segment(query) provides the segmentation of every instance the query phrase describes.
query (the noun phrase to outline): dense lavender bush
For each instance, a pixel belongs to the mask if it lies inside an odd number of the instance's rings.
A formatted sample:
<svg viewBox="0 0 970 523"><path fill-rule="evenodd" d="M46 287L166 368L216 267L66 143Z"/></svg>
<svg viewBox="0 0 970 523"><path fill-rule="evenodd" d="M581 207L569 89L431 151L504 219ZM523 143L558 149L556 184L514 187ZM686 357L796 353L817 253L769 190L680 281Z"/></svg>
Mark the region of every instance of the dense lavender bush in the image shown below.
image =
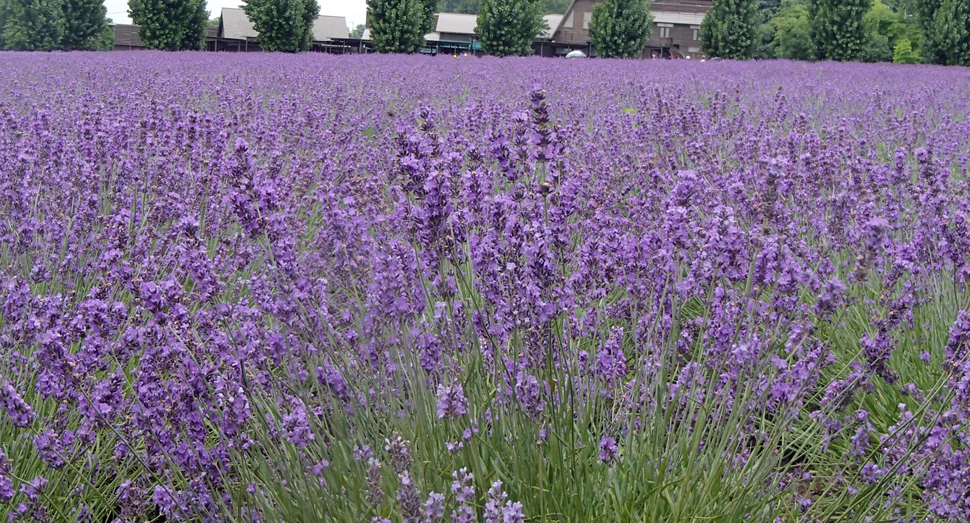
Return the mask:
<svg viewBox="0 0 970 523"><path fill-rule="evenodd" d="M13 521L483 521L966 521L970 432L970 191L970 96L965 70L848 64L565 61L560 60L183 54L145 52L104 55L0 55L0 404L0 504Z"/></svg>

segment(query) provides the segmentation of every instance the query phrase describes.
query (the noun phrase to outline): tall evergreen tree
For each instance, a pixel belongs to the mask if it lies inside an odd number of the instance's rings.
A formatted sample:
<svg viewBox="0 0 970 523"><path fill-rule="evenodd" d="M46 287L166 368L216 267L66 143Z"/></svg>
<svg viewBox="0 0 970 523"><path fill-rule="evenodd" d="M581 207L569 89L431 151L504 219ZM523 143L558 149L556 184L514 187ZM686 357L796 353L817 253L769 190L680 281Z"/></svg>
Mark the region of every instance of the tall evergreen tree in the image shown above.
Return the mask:
<svg viewBox="0 0 970 523"><path fill-rule="evenodd" d="M64 31L64 16L62 11L61 0L4 0L5 4L3 17L2 38L4 45L4 49L26 51L49 51L61 48Z"/></svg>
<svg viewBox="0 0 970 523"><path fill-rule="evenodd" d="M923 33L923 50L927 62L946 65L959 65L970 66L970 0L922 0L916 4Z"/></svg>
<svg viewBox="0 0 970 523"><path fill-rule="evenodd" d="M103 35L108 26L108 21L106 17L106 9L103 0L63 0L62 9L64 16L64 34L62 42L62 47L67 50L98 50L102 45Z"/></svg>
<svg viewBox="0 0 970 523"><path fill-rule="evenodd" d="M0 0L0 50L6 49L4 37L5 26L8 19L8 0Z"/></svg>
<svg viewBox="0 0 970 523"><path fill-rule="evenodd" d="M758 0L714 0L712 7L708 12L701 25L700 35L704 52L709 56L743 60L751 59L754 55L760 40L760 26L761 18L758 12Z"/></svg>
<svg viewBox="0 0 970 523"><path fill-rule="evenodd" d="M651 25L654 20L646 0L606 0L594 7L589 27L590 39L598 56L609 58L636 58L642 53L651 33Z"/></svg>
<svg viewBox="0 0 970 523"><path fill-rule="evenodd" d="M762 13L764 20L769 20L778 14L781 8L782 0L759 0L759 8Z"/></svg>
<svg viewBox="0 0 970 523"><path fill-rule="evenodd" d="M440 12L468 14L478 14L480 8L481 2L480 0L442 0Z"/></svg>
<svg viewBox="0 0 970 523"><path fill-rule="evenodd" d="M515 55L524 56L532 53L532 44L544 25L541 14L542 4L536 0L483 0L477 21L476 32L480 38L483 50L488 54L498 56L506 56Z"/></svg>
<svg viewBox="0 0 970 523"><path fill-rule="evenodd" d="M382 53L412 53L419 50L424 44L424 30L425 17L422 3L418 0L367 0L371 40L376 51Z"/></svg>
<svg viewBox="0 0 970 523"><path fill-rule="evenodd" d="M435 28L434 26L435 22L435 16L438 12L439 4L439 0L420 0L423 18L422 23L422 35L433 32Z"/></svg>
<svg viewBox="0 0 970 523"><path fill-rule="evenodd" d="M807 8L804 4L796 0L786 0L776 16L772 18L768 25L774 36L771 42L773 58L797 60L812 60L812 49Z"/></svg>
<svg viewBox="0 0 970 523"><path fill-rule="evenodd" d="M919 56L912 48L910 40L904 38L899 41L894 48L893 57L893 63L910 64L919 63Z"/></svg>
<svg viewBox="0 0 970 523"><path fill-rule="evenodd" d="M129 14L135 24L140 25L139 36L147 48L167 50L198 50L203 46L208 18L205 0L129 0Z"/></svg>
<svg viewBox="0 0 970 523"><path fill-rule="evenodd" d="M313 38L313 25L319 14L320 7L316 0L245 0L242 8L258 33L256 40L262 50L266 51L299 52L309 49Z"/></svg>
<svg viewBox="0 0 970 523"><path fill-rule="evenodd" d="M868 33L863 19L872 6L872 0L809 0L808 4L811 36L815 58L821 60L852 61L863 59Z"/></svg>

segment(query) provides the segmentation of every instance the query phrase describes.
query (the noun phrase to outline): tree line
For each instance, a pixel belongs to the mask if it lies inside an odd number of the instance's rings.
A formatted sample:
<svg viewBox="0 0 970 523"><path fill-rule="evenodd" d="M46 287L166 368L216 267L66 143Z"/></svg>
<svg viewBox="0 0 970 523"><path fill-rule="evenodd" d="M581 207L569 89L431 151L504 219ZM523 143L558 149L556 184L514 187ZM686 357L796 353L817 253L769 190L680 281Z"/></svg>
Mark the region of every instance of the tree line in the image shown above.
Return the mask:
<svg viewBox="0 0 970 523"><path fill-rule="evenodd" d="M113 32L109 25L103 0L0 0L0 50L19 50L23 51L36 50L46 51L55 50L110 50L113 46Z"/></svg>
<svg viewBox="0 0 970 523"><path fill-rule="evenodd" d="M970 0L715 0L701 27L702 49L710 56L734 59L779 59L914 63L970 66Z"/></svg>
<svg viewBox="0 0 970 523"><path fill-rule="evenodd" d="M700 29L703 51L710 56L734 59L770 59L823 60L970 65L970 0L715 0ZM476 32L485 53L500 56L532 54L532 42L544 26L543 13L565 11L570 0L367 0L371 39L376 52L415 53L425 45L424 35L434 30L434 15L440 11L478 14ZM113 36L102 0L0 0L0 50L101 50L113 47ZM146 47L167 50L202 49L209 17L204 0L130 0L129 12ZM651 35L653 20L648 0L605 0L595 6L589 26L590 39L598 56L637 58ZM300 52L308 49L313 41L312 26L319 14L318 0L244 0L243 9L258 31L257 42L266 51ZM359 37L364 27L358 27L354 34Z"/></svg>

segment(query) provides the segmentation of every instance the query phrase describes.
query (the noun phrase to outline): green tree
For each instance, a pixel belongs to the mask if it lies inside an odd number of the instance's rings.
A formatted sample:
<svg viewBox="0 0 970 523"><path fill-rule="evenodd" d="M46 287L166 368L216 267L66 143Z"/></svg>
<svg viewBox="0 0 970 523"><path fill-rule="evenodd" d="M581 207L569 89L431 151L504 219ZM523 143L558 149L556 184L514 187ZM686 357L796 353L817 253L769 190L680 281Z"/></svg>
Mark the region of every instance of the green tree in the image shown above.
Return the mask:
<svg viewBox="0 0 970 523"><path fill-rule="evenodd" d="M812 45L809 26L808 10L805 4L796 0L785 0L776 16L768 24L773 34L771 45L773 53L773 57L782 59L801 60L812 60Z"/></svg>
<svg viewBox="0 0 970 523"><path fill-rule="evenodd" d="M262 50L273 52L299 52L309 50L313 37L312 29L320 9L317 0L244 0L242 8L258 33L256 40Z"/></svg>
<svg viewBox="0 0 970 523"><path fill-rule="evenodd" d="M109 17L106 21L106 26L102 33L97 37L94 49L96 51L108 51L113 50L115 41L115 35L114 28L109 25L113 22Z"/></svg>
<svg viewBox="0 0 970 523"><path fill-rule="evenodd" d="M433 32L435 28L435 17L438 11L439 4L439 0L419 0L421 5L423 18L422 21L422 35Z"/></svg>
<svg viewBox="0 0 970 523"><path fill-rule="evenodd" d="M424 44L424 34L422 30L424 21L423 5L417 0L367 0L371 40L376 51L382 53L412 53L419 50Z"/></svg>
<svg viewBox="0 0 970 523"><path fill-rule="evenodd" d="M354 39L362 37L364 32L366 28L364 24L359 24L349 33L349 37Z"/></svg>
<svg viewBox="0 0 970 523"><path fill-rule="evenodd" d="M543 4L543 14L564 14L568 8L570 4L570 0L545 0Z"/></svg>
<svg viewBox="0 0 970 523"><path fill-rule="evenodd" d="M893 54L893 63L910 64L919 63L920 59L918 53L913 50L910 40L903 38L896 45Z"/></svg>
<svg viewBox="0 0 970 523"><path fill-rule="evenodd" d="M441 12L469 14L478 14L481 6L481 0L442 0L441 7Z"/></svg>
<svg viewBox="0 0 970 523"><path fill-rule="evenodd" d="M64 33L61 48L68 50L94 50L98 49L105 31L108 26L108 20L106 16L106 9L103 0L62 0L62 8L64 19Z"/></svg>
<svg viewBox="0 0 970 523"><path fill-rule="evenodd" d="M129 15L135 24L140 25L139 36L147 48L167 50L199 50L203 47L208 14L205 8L205 0L129 0Z"/></svg>
<svg viewBox="0 0 970 523"><path fill-rule="evenodd" d="M0 50L6 49L4 37L5 27L8 16L7 12L8 10L8 0L0 0Z"/></svg>
<svg viewBox="0 0 970 523"><path fill-rule="evenodd" d="M542 4L535 0L483 0L478 17L476 31L481 41L483 50L488 54L497 56L528 55L532 53L532 44L544 24L541 14Z"/></svg>
<svg viewBox="0 0 970 523"><path fill-rule="evenodd" d="M61 0L4 0L5 4L3 16L2 38L4 45L4 49L26 51L49 51L61 48L64 32L64 19Z"/></svg>
<svg viewBox="0 0 970 523"><path fill-rule="evenodd" d="M589 27L589 35L597 55L606 58L636 58L642 53L651 33L651 26L654 20L646 0L606 0L594 7Z"/></svg>
<svg viewBox="0 0 970 523"><path fill-rule="evenodd" d="M780 11L782 4L782 0L759 0L759 8L765 20L769 20L775 17Z"/></svg>
<svg viewBox="0 0 970 523"><path fill-rule="evenodd" d="M863 61L872 62L893 61L894 49L900 40L907 39L912 50L913 41L919 41L918 30L901 12L895 11L881 0L875 0L871 8L864 18L864 25L868 35L867 42L863 54Z"/></svg>
<svg viewBox="0 0 970 523"><path fill-rule="evenodd" d="M808 5L810 27L814 56L821 60L852 61L862 59L865 50L867 35L864 19L872 4L872 0L809 0Z"/></svg>
<svg viewBox="0 0 970 523"><path fill-rule="evenodd" d="M923 51L927 62L946 65L959 65L970 66L970 0L921 0L917 5L920 23L923 30Z"/></svg>
<svg viewBox="0 0 970 523"><path fill-rule="evenodd" d="M760 16L758 12L758 0L714 0L712 7L708 12L701 25L700 35L704 52L710 56L744 60L753 58L757 49L760 37Z"/></svg>

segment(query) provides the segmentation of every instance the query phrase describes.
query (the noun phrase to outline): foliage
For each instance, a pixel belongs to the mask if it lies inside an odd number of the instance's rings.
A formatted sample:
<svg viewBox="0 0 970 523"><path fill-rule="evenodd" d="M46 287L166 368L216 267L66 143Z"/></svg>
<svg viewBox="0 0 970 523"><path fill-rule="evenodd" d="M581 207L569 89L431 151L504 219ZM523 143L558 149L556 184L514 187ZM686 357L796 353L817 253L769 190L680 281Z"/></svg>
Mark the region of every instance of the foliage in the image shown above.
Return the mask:
<svg viewBox="0 0 970 523"><path fill-rule="evenodd" d="M759 0L759 9L766 22L776 16L781 9L785 0Z"/></svg>
<svg viewBox="0 0 970 523"><path fill-rule="evenodd" d="M768 24L770 32L773 36L771 43L771 48L774 58L808 61L812 59L812 45L810 33L808 10L805 4L796 0L784 0L778 14Z"/></svg>
<svg viewBox="0 0 970 523"><path fill-rule="evenodd" d="M147 48L173 51L180 50L200 50L204 44L205 32L209 15L205 8L206 4L205 0L129 0L129 14L135 24L140 26L139 36Z"/></svg>
<svg viewBox="0 0 970 523"><path fill-rule="evenodd" d="M920 62L920 54L913 49L911 43L908 38L901 38L895 46L893 54L893 62L903 64L914 64Z"/></svg>
<svg viewBox="0 0 970 523"><path fill-rule="evenodd" d="M864 18L874 0L808 0L810 28L814 56L820 60L855 61L863 58L868 36L865 25Z"/></svg>
<svg viewBox="0 0 970 523"><path fill-rule="evenodd" d="M103 36L108 27L108 22L106 16L106 9L103 0L61 0L64 19L64 32L61 47L66 50L99 50L103 45Z"/></svg>
<svg viewBox="0 0 970 523"><path fill-rule="evenodd" d="M641 55L650 36L653 20L648 3L644 0L606 0L595 6L589 26L589 36L597 55L606 58L635 58Z"/></svg>
<svg viewBox="0 0 970 523"><path fill-rule="evenodd" d="M349 38L361 38L366 28L365 24L358 24L349 34Z"/></svg>
<svg viewBox="0 0 970 523"><path fill-rule="evenodd" d="M422 35L433 32L435 28L435 17L438 12L439 4L439 0L418 0L421 6L422 16L422 26L421 24Z"/></svg>
<svg viewBox="0 0 970 523"><path fill-rule="evenodd" d="M3 14L2 39L5 49L24 51L49 51L61 48L65 30L65 22L62 10L61 0L0 0L5 3Z"/></svg>
<svg viewBox="0 0 970 523"><path fill-rule="evenodd" d="M6 49L4 35L6 23L9 17L8 10L9 12L9 0L0 0L0 50Z"/></svg>
<svg viewBox="0 0 970 523"><path fill-rule="evenodd" d="M487 54L501 57L515 55L525 56L532 54L532 44L545 24L541 14L541 4L536 0L483 0L477 22L476 32L481 42L482 48Z"/></svg>
<svg viewBox="0 0 970 523"><path fill-rule="evenodd" d="M868 36L867 43L863 56L863 61L871 62L892 61L895 47L902 40L908 40L911 49L914 43L918 46L920 41L920 33L918 28L911 17L907 17L901 12L894 11L886 4L880 0L875 0L871 8L864 18L864 23Z"/></svg>
<svg viewBox="0 0 970 523"><path fill-rule="evenodd" d="M368 10L368 21L370 25L370 36L375 50L380 53L412 53L418 51L425 44L423 27L425 16L423 5L419 0L367 0Z"/></svg>
<svg viewBox="0 0 970 523"><path fill-rule="evenodd" d="M468 14L478 14L481 4L481 0L442 0L441 5L441 12Z"/></svg>
<svg viewBox="0 0 970 523"><path fill-rule="evenodd" d="M946 65L957 65L970 66L970 0L921 0L916 4L923 33L923 49L927 62Z"/></svg>
<svg viewBox="0 0 970 523"><path fill-rule="evenodd" d="M757 0L714 0L712 7L708 12L701 25L700 34L703 50L708 56L742 60L750 59L754 57L760 39L760 19Z"/></svg>
<svg viewBox="0 0 970 523"><path fill-rule="evenodd" d="M299 52L308 50L313 40L313 26L318 16L320 7L317 0L243 0L243 9L249 19L258 33L256 40L262 50L268 51Z"/></svg>
<svg viewBox="0 0 970 523"><path fill-rule="evenodd" d="M112 19L108 18L104 29L96 39L93 50L98 51L109 51L113 50L115 42L115 35L114 28L110 26Z"/></svg>

